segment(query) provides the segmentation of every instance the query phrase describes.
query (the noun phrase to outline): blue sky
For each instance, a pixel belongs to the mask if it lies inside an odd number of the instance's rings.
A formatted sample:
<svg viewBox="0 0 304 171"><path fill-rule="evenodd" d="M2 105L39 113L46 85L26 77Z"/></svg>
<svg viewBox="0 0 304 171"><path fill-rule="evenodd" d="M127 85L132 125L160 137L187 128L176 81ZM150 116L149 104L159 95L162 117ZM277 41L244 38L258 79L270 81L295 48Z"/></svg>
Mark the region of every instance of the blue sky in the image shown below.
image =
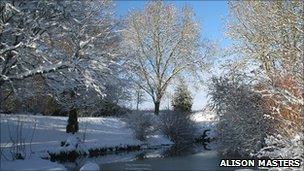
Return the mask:
<svg viewBox="0 0 304 171"><path fill-rule="evenodd" d="M225 1L196 1L166 1L166 3L174 4L178 9L185 5L188 5L192 7L195 13L195 17L196 21L200 24L201 32L201 37L211 39L218 42L222 48L227 47L231 42L224 37L225 27L225 18L227 18L228 11L227 2ZM122 17L126 15L130 11L134 9L142 9L147 2L148 1L115 1L117 11L116 15ZM193 89L192 94L195 94L194 99L193 109L198 110L202 108L206 103L206 95L205 90L195 91ZM150 103L146 103L141 107L146 108L151 108L154 106ZM167 101L162 104L168 103Z"/></svg>

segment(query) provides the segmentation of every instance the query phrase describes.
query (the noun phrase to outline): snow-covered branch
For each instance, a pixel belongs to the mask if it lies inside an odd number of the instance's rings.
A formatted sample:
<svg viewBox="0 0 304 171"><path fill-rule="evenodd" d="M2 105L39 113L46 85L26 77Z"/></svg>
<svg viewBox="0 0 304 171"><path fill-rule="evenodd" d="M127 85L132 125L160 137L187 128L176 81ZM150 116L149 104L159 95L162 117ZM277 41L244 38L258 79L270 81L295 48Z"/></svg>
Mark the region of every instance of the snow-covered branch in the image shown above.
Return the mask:
<svg viewBox="0 0 304 171"><path fill-rule="evenodd" d="M53 72L56 72L58 70L68 68L72 66L71 64L65 63L59 62L59 63L46 66L45 67L41 66L37 68L27 71L23 73L18 74L14 76L8 76L4 77L7 78L4 80L19 80L34 76L40 74L45 74Z"/></svg>

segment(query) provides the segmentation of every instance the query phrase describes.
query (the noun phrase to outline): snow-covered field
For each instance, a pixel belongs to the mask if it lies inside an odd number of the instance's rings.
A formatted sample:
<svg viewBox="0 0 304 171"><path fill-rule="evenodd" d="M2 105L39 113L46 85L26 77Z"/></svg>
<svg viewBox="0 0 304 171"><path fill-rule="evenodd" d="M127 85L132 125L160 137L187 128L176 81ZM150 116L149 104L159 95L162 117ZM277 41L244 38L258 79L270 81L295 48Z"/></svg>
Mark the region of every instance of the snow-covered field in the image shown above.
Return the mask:
<svg viewBox="0 0 304 171"><path fill-rule="evenodd" d="M61 142L67 140L71 135L66 133L65 129L67 122L67 117L59 117L35 115L10 115L0 114L1 120L1 170L18 170L21 166L22 170L33 169L47 170L50 169L65 169L60 164L54 163L47 160L43 160L40 158L47 158L48 154L47 151L59 151L64 149L60 146ZM109 147L125 145L132 145L147 144L149 145L172 144L168 139L161 135L156 135L149 138L146 143L136 140L132 134L132 131L126 127L126 123L120 119L111 117L101 118L96 118L84 117L79 119L79 132L77 135L80 139L85 140L84 147L88 148L97 147ZM16 136L24 137L26 153L26 160L13 161L8 161L5 159L10 157L10 147L12 144L11 138L16 139ZM212 126L215 117L210 114L203 115L202 113L195 113L192 120L196 121L201 128ZM39 165L36 163L43 163Z"/></svg>
<svg viewBox="0 0 304 171"><path fill-rule="evenodd" d="M33 131L35 131L34 135L32 139L31 148L34 153L41 152L45 151L46 149L53 150L52 147L56 148L60 146L60 142L68 139L70 135L65 132L65 128L67 124L67 117L60 117L29 115L1 115L1 147L8 147L11 145L10 136L17 136L13 134L15 134L19 120L23 122L22 134L26 139L27 145L30 146L29 144ZM134 139L132 135L131 130L126 129L124 122L117 118L109 118L79 118L79 131L78 136L82 139L85 135L85 141L88 146L99 145L97 146L104 147L113 146L123 144L138 144L142 142ZM34 128L36 123L36 129Z"/></svg>

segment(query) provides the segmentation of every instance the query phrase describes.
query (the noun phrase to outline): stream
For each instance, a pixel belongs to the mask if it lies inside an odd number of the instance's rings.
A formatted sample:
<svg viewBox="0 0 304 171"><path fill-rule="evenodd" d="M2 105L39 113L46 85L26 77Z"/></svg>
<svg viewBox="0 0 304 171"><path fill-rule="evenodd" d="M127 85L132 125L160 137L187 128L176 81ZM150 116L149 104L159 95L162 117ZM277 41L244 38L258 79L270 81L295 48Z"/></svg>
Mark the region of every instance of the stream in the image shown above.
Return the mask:
<svg viewBox="0 0 304 171"><path fill-rule="evenodd" d="M219 167L220 159L214 147L210 149L207 149L206 146L198 145L177 147L179 146L162 146L153 148L143 149L138 151L128 152L124 152L95 157L90 158L86 157L78 159L74 162L70 162L61 163L70 171L77 171L87 162L93 162L99 164L101 171L133 170L196 170L231 170L246 169L244 168L227 168Z"/></svg>

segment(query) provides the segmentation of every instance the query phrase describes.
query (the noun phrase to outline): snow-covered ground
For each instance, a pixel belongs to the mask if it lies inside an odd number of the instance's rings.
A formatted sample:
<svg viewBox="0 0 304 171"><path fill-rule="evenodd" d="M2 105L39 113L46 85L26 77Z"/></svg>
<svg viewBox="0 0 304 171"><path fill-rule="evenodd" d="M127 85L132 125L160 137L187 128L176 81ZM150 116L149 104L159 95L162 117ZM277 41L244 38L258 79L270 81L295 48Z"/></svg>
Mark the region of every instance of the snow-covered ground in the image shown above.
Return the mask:
<svg viewBox="0 0 304 171"><path fill-rule="evenodd" d="M59 151L64 149L60 146L61 142L70 139L71 135L65 132L65 128L67 124L67 117L59 117L35 115L24 115L20 114L16 115L10 115L0 114L1 122L1 170L12 170L16 169L20 166L24 170L28 168L22 167L23 163L33 163L28 165L35 169L41 168L42 170L53 169L62 169L62 165L45 160L40 158L47 158L48 154L47 151ZM132 131L126 127L126 123L121 120L122 119L112 117L100 118L82 117L84 118L79 118L79 132L77 135L81 140L85 139L83 147L87 148L98 147L109 147L127 145L133 145L146 144L150 145L171 144L169 140L162 135L155 135L149 138L146 143L136 140L132 134ZM10 157L10 146L12 146L11 138L15 139L19 135L25 138L26 160L21 160L12 162L5 159ZM198 123L201 129L205 129L213 126L213 122L215 118L212 113L203 114L201 111L193 115L193 120ZM44 168L40 166L35 164L42 160ZM17 131L19 129L23 131ZM17 135L16 132L20 132Z"/></svg>
<svg viewBox="0 0 304 171"><path fill-rule="evenodd" d="M67 124L67 117L61 117L29 115L5 115L1 114L1 147L8 147L11 145L10 136L15 138L16 134L15 135L18 124L18 120L21 120L23 124L22 129L22 134L26 139L26 145L31 147L33 154L44 152L47 150L55 150L52 148L57 148L60 146L60 142L68 139L71 136L65 132L65 128ZM142 143L141 142L133 138L131 130L127 129L124 122L117 118L113 118L109 117L105 118L88 118L84 117L79 119L79 131L78 136L82 139L85 135L85 144L88 146L93 146L97 145L100 147L108 147L125 144L130 144L134 145ZM29 143L31 138L32 138L32 144ZM31 136L35 130L33 138ZM34 128L36 123L36 129Z"/></svg>
<svg viewBox="0 0 304 171"><path fill-rule="evenodd" d="M79 171L99 171L100 169L99 165L95 164L97 163L88 162L83 166L81 167Z"/></svg>
<svg viewBox="0 0 304 171"><path fill-rule="evenodd" d="M210 131L206 134L211 137L213 137L212 138L216 136L216 131L215 127L218 120L218 117L215 112L207 110L205 111L197 112L192 115L191 119L197 123L199 133L200 132L204 132L202 131L209 129Z"/></svg>

